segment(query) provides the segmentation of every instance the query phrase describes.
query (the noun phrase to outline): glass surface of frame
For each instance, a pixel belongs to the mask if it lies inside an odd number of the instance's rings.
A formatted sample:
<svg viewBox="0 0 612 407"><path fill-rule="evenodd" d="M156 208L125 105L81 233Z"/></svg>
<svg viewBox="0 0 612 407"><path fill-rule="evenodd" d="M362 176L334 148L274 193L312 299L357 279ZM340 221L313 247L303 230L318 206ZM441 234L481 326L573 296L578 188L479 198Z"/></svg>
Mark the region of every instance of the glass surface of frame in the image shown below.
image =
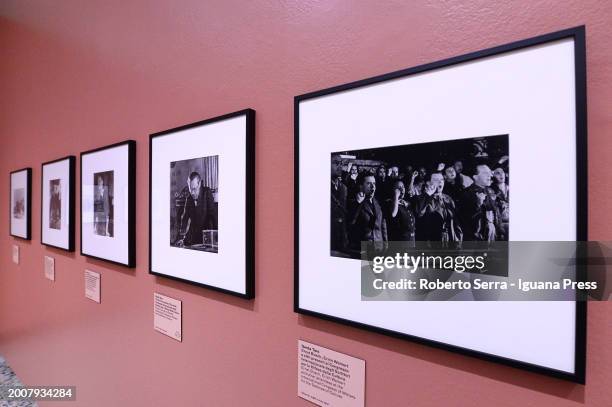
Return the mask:
<svg viewBox="0 0 612 407"><path fill-rule="evenodd" d="M136 234L135 221L136 142L132 140L122 142L81 153L80 165L81 165L80 179L81 187L80 198L81 217L80 230L82 255L128 267L135 267Z"/></svg>
<svg viewBox="0 0 612 407"><path fill-rule="evenodd" d="M361 302L361 262L355 259L355 241L394 232L383 228L378 215L386 208L370 199L371 213L351 219L351 232L333 223L334 216L342 223L343 201L393 193L394 186L385 185L382 177L359 177L360 169L376 172L380 166L400 163L399 168L383 168L386 175L404 174L402 190L425 191L432 176L420 175L421 166L432 165L441 156L455 168L448 176L458 180L463 169L455 163L467 157L488 154L511 177L512 191L505 224L505 239L520 241L583 241L587 239L586 95L584 27L578 27L295 97L295 311L301 313L581 383L585 382L586 302ZM563 198L541 211L532 210L536 180L532 177L537 168L557 168L562 172L545 184ZM428 231L417 224L415 228L406 227L404 239L410 239L410 233ZM461 232L473 236L480 231L468 226ZM332 164L332 178L329 172L326 162ZM514 160L510 173L507 160ZM447 239L454 234L446 228Z"/></svg>
<svg viewBox="0 0 612 407"><path fill-rule="evenodd" d="M32 168L25 168L10 173L9 178L10 191L9 192L9 221L10 235L16 237L26 240L31 240L31 188Z"/></svg>
<svg viewBox="0 0 612 407"><path fill-rule="evenodd" d="M75 244L74 240L75 200L75 165L76 159L73 155L41 164L41 244L69 251L74 251Z"/></svg>
<svg viewBox="0 0 612 407"><path fill-rule="evenodd" d="M248 109L152 134L150 138L150 273L156 275L204 287L248 299L254 298L254 132L255 110Z"/></svg>

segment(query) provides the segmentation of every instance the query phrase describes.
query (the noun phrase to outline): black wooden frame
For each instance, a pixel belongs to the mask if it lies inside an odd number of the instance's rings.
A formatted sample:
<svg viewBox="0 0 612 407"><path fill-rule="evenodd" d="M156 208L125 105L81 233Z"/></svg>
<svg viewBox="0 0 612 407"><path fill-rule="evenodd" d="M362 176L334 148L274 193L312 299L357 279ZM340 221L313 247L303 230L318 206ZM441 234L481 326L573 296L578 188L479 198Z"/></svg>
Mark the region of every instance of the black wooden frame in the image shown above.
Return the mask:
<svg viewBox="0 0 612 407"><path fill-rule="evenodd" d="M75 179L76 157L72 155L64 157L41 164L41 195L40 199L41 205L41 216L40 220L41 238L41 244L70 252L75 251ZM68 217L69 225L68 229L69 239L67 248L50 244L44 242L43 231L43 209L44 185L43 185L45 166L56 163L66 161L67 159L69 163L69 177Z"/></svg>
<svg viewBox="0 0 612 407"><path fill-rule="evenodd" d="M9 202L9 235L24 240L31 240L32 210L32 167L28 167L17 170L10 172L9 177L9 188L10 188L8 196ZM12 189L12 175L26 170L26 186L27 194L28 198L26 208L25 208L27 220L26 221L26 235L25 237L13 234L11 225L12 223L12 203L11 199Z"/></svg>
<svg viewBox="0 0 612 407"><path fill-rule="evenodd" d="M80 153L80 202L79 206L80 210L80 254L84 256L131 268L136 267L136 221L135 217L136 213L136 142L132 140L117 143ZM122 146L128 145L128 240L128 262L124 263L104 258L91 255L83 252L83 245L82 243L83 237L83 156L93 154L101 151Z"/></svg>
<svg viewBox="0 0 612 407"><path fill-rule="evenodd" d="M416 74L514 51L555 41L570 38L574 39L574 49L576 104L576 170L577 178L576 203L577 207L576 218L576 241L584 241L588 240L587 227L588 220L587 183L587 121L586 98L586 59L585 26L580 26L487 49L374 77L345 84L301 95L294 98L294 257L294 312L305 315L311 316L394 337L404 339L506 365L531 371L562 379L584 384L586 372L586 335L587 305L586 301L576 301L575 358L574 374L562 371L469 349L399 332L300 308L299 303L299 160L299 112L300 102L311 99L361 87L374 85L383 82ZM578 276L582 274L584 270L578 269Z"/></svg>
<svg viewBox="0 0 612 407"><path fill-rule="evenodd" d="M158 276L214 290L246 299L253 299L255 295L255 109L245 109L239 111L188 124L158 132L150 135L149 146L149 273ZM245 226L245 293L238 292L154 271L152 265L152 258L151 254L152 240L151 228L152 222L152 195L153 181L152 177L153 149L153 143L155 138L168 135L176 132L209 124L241 116L246 116L246 152L245 197L246 201Z"/></svg>

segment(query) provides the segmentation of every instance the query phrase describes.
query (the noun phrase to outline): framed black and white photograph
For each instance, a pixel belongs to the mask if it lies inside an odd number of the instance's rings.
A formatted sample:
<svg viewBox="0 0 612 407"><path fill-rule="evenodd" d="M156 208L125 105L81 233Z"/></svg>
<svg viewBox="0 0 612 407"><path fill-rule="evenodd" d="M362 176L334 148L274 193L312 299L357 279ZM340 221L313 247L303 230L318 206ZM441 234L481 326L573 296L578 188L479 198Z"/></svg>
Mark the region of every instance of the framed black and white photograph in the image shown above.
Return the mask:
<svg viewBox="0 0 612 407"><path fill-rule="evenodd" d="M9 209L10 223L10 235L16 237L27 240L31 240L31 188L32 168L25 168L10 173Z"/></svg>
<svg viewBox="0 0 612 407"><path fill-rule="evenodd" d="M75 229L75 169L76 157L68 156L54 161L43 163L41 167L41 242L45 245L70 251L74 251Z"/></svg>
<svg viewBox="0 0 612 407"><path fill-rule="evenodd" d="M586 303L582 301L470 301L363 301L361 288L363 242L384 247L388 242L440 242L448 247L473 242L587 241L587 183L585 43L584 27L578 27L297 96L295 102L295 312L317 317L584 384L586 351ZM514 260L511 252L506 264L511 268Z"/></svg>
<svg viewBox="0 0 612 407"><path fill-rule="evenodd" d="M136 143L131 140L81 153L81 255L111 262L129 267L135 267L135 157Z"/></svg>
<svg viewBox="0 0 612 407"><path fill-rule="evenodd" d="M249 109L152 134L150 138L150 273L209 288L249 299L254 297L254 134L255 111Z"/></svg>

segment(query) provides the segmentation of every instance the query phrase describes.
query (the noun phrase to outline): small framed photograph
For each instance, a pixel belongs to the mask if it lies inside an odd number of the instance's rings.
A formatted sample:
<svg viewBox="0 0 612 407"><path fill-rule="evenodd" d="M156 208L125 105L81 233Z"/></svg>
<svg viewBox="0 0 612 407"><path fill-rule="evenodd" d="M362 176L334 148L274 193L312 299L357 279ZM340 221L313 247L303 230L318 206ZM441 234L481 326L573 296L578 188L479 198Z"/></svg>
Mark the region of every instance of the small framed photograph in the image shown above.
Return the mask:
<svg viewBox="0 0 612 407"><path fill-rule="evenodd" d="M111 262L129 267L135 267L135 163L136 145L135 141L130 140L124 142L81 153L81 255Z"/></svg>
<svg viewBox="0 0 612 407"><path fill-rule="evenodd" d="M249 109L164 131L150 136L150 273L213 289L248 299L254 297L254 132L255 111Z"/></svg>
<svg viewBox="0 0 612 407"><path fill-rule="evenodd" d="M75 167L76 159L73 155L41 164L41 239L42 244L69 251L74 251L75 244L74 240L75 200Z"/></svg>
<svg viewBox="0 0 612 407"><path fill-rule="evenodd" d="M9 203L10 217L10 235L16 237L27 240L31 240L31 188L32 168L25 168L10 173L10 199Z"/></svg>
<svg viewBox="0 0 612 407"><path fill-rule="evenodd" d="M584 27L578 27L301 95L295 98L295 284L294 310L301 314L317 317L584 384L586 360L586 301L479 301L476 294L463 297L461 301L435 301L435 293L422 296L419 301L376 299L378 294L362 286L365 245L376 253L397 241L405 248L437 247L453 249L472 244L503 246L510 242L587 241L587 207L586 47ZM555 195L555 202L538 209L534 192L544 183ZM515 250L502 259L500 272L517 274L520 257ZM538 177L534 169L555 168L555 177ZM536 270L521 270L533 275Z"/></svg>

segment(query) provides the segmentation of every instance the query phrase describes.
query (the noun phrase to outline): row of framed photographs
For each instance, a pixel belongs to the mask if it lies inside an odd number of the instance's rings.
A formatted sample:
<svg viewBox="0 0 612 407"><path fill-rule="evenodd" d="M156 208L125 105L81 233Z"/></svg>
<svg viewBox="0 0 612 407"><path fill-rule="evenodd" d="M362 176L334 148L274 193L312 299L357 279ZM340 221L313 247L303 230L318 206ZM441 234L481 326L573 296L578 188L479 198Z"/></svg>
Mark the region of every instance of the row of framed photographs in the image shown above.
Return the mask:
<svg viewBox="0 0 612 407"><path fill-rule="evenodd" d="M150 138L149 197L150 220L149 243L150 273L203 286L247 298L254 298L254 110L246 109L241 111L152 134ZM82 255L129 267L136 266L136 141L130 140L80 153L80 249ZM45 245L69 251L75 251L75 178L76 156L70 156L41 164L41 242ZM10 235L24 239L31 239L32 168L26 168L10 173Z"/></svg>
<svg viewBox="0 0 612 407"><path fill-rule="evenodd" d="M300 313L580 383L585 382L586 356L586 303L578 301L550 302L507 302L363 301L358 245L362 241L408 240L493 239L524 241L587 240L585 27L577 27L295 97L294 216L294 311ZM150 272L249 298L254 296L254 147L254 112L249 110L151 135L150 144ZM129 143L81 155L82 253L133 266L133 162L129 158L134 146ZM43 178L43 210L44 228L57 223L51 204L57 177ZM29 207L28 171L15 174L15 185L24 190L11 196L28 198L13 206L16 215ZM486 209L477 217L452 199L464 188ZM433 208L428 222L417 222L410 208L420 196ZM386 222L388 202L393 200L399 220ZM490 162L465 168L463 164L478 158ZM510 156L512 160L512 205L509 198ZM461 211L482 223L462 222ZM499 191L489 194L494 175ZM544 169L555 173L544 178Z"/></svg>

